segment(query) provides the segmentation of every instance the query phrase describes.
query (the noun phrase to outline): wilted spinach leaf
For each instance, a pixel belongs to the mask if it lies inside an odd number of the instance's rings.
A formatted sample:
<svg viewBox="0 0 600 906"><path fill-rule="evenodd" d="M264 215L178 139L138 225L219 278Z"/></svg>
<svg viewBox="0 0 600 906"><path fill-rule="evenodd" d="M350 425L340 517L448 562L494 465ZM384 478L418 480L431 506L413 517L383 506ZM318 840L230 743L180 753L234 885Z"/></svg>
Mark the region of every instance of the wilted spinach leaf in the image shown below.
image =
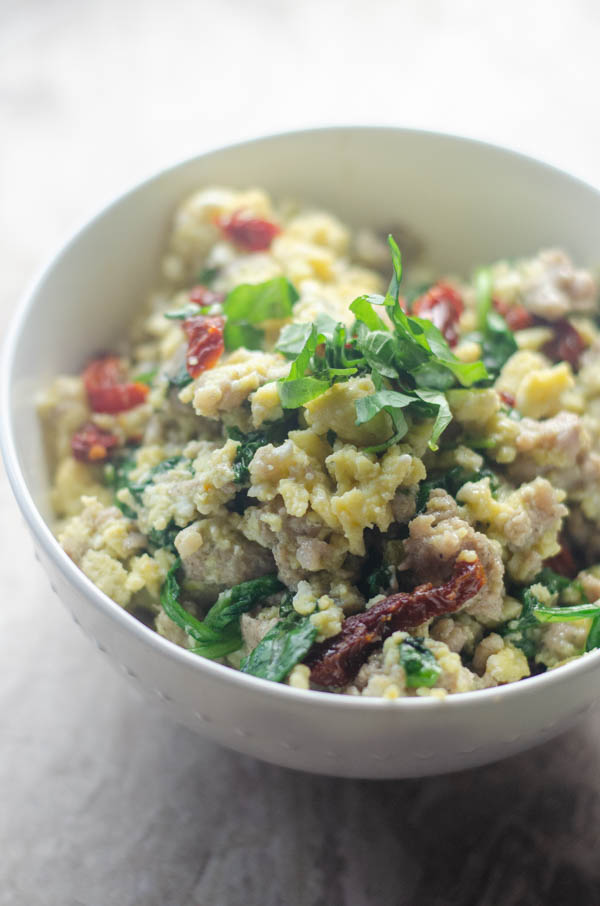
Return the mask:
<svg viewBox="0 0 600 906"><path fill-rule="evenodd" d="M434 686L442 671L434 655L425 645L423 639L410 636L400 643L399 652L400 663L404 669L407 687L413 688Z"/></svg>
<svg viewBox="0 0 600 906"><path fill-rule="evenodd" d="M307 615L303 617L293 612L277 622L243 661L240 668L242 672L276 682L282 682L296 665L307 655L317 635L317 630Z"/></svg>

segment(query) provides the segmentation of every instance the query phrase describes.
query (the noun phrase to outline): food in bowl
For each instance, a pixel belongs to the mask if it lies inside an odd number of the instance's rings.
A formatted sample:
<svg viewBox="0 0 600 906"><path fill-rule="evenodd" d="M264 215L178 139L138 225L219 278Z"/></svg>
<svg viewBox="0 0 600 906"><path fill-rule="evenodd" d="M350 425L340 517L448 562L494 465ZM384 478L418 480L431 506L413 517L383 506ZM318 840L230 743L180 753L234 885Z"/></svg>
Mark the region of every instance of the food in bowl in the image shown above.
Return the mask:
<svg viewBox="0 0 600 906"><path fill-rule="evenodd" d="M404 276L396 240L361 231L354 235L331 214L273 202L264 192L209 188L195 194L180 205L162 262L161 280L122 346L99 351L78 376L56 377L40 403L54 479L52 494L58 539L69 556L103 592L176 644L247 673L300 688L391 699L408 696L437 697L513 682L552 668L600 646L599 491L600 374L597 288L593 276L556 249L479 269L473 278Z"/></svg>

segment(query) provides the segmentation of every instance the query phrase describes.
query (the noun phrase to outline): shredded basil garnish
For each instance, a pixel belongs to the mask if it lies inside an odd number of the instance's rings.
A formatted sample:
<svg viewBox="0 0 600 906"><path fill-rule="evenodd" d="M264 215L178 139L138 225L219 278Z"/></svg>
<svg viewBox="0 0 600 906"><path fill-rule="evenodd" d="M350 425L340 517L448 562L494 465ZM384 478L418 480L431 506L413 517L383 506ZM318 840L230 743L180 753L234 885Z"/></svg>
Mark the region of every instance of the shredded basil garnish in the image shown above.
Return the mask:
<svg viewBox="0 0 600 906"><path fill-rule="evenodd" d="M408 430L407 412L415 418L429 418L433 420L429 446L436 451L439 438L453 417L444 392L456 385L470 387L478 382L490 380L483 362L464 363L453 354L441 332L427 319L407 316L399 302L399 288L402 275L401 255L391 235L388 240L392 254L393 274L386 296L364 295L355 299L350 308L357 319L352 329L323 315L310 325L289 325L282 332L277 349L293 359L288 376L278 381L280 399L284 409L299 408L322 394L334 384L359 373L370 374L375 385L375 393L356 401L356 425L365 424L383 410L391 417L393 435L379 445L366 449L370 452L381 452L404 437ZM375 309L378 305L384 310L392 324L391 329Z"/></svg>

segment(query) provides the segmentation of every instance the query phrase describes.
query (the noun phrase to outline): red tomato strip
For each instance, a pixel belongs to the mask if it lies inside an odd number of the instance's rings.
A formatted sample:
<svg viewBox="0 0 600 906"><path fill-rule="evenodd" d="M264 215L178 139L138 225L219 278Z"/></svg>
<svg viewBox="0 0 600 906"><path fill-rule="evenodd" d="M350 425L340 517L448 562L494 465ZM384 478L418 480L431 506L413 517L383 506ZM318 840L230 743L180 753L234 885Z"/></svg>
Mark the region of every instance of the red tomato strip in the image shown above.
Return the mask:
<svg viewBox="0 0 600 906"><path fill-rule="evenodd" d="M486 581L485 573L479 559L472 561L456 560L452 578L442 586L434 587L430 583L419 586L409 593L401 593L387 597L364 612L346 618L338 635L314 646L306 662L311 669L311 681L323 686L343 686L352 680L371 652L394 631L412 629L434 617L456 611L482 588Z"/></svg>
<svg viewBox="0 0 600 906"><path fill-rule="evenodd" d="M561 537L561 549L555 556L544 561L544 566L549 568L560 575L572 579L574 579L578 572L578 568L574 557L568 544Z"/></svg>
<svg viewBox="0 0 600 906"><path fill-rule="evenodd" d="M94 360L87 366L83 373L83 379L91 409L95 412L110 413L117 413L126 411L144 402L149 392L148 386L138 382L126 382L125 377L125 372L120 359L116 356L108 355Z"/></svg>
<svg viewBox="0 0 600 906"><path fill-rule="evenodd" d="M464 304L461 296L451 285L440 282L433 286L422 296L415 300L412 307L412 315L420 317L431 321L441 332L450 346L455 346L458 340L458 332L457 325L464 308Z"/></svg>
<svg viewBox="0 0 600 906"><path fill-rule="evenodd" d="M194 378L198 376L204 371L213 367L224 352L224 342L223 335L225 322L223 317L218 315L207 316L199 315L186 319L183 323L183 328L188 339L188 348L186 356L186 364L188 372Z"/></svg>
<svg viewBox="0 0 600 906"><path fill-rule="evenodd" d="M223 294L215 292L203 285L196 285L190 290L189 297L190 301L201 307L207 307L212 305L221 303L224 298Z"/></svg>
<svg viewBox="0 0 600 906"><path fill-rule="evenodd" d="M495 309L505 320L510 330L517 331L531 326L536 323L536 319L527 310L522 304L510 305L501 300L494 298L493 303Z"/></svg>
<svg viewBox="0 0 600 906"><path fill-rule="evenodd" d="M553 323L554 336L543 346L541 351L555 362L566 361L576 370L579 366L580 357L585 348L585 344L579 332L565 319Z"/></svg>
<svg viewBox="0 0 600 906"><path fill-rule="evenodd" d="M269 249L273 240L281 231L279 226L262 218L253 217L249 212L237 211L229 216L222 217L217 220L217 224L222 231L226 238L247 251L264 251Z"/></svg>
<svg viewBox="0 0 600 906"><path fill-rule="evenodd" d="M74 458L82 462L92 463L99 462L107 459L111 450L119 444L116 436L99 428L92 423L87 423L72 436L71 447Z"/></svg>

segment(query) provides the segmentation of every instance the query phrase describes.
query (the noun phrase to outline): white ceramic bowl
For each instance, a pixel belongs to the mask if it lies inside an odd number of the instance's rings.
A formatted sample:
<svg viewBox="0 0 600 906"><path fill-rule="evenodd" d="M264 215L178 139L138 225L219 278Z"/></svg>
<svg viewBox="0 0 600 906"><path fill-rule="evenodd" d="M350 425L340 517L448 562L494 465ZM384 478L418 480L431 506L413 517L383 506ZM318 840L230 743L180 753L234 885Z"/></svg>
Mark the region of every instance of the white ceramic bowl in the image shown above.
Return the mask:
<svg viewBox="0 0 600 906"><path fill-rule="evenodd" d="M77 372L90 354L112 342L126 326L154 280L162 246L175 205L192 190L210 184L265 187L277 197L294 196L335 212L350 224L380 226L401 221L426 239L429 259L441 270L468 271L473 265L505 256L529 254L547 245L562 245L582 263L597 262L600 231L600 195L596 190L551 167L497 147L448 136L397 129L335 128L269 137L206 154L169 169L122 196L77 232L41 275L22 304L5 347L2 374L1 441L9 478L53 587L82 629L101 651L169 715L222 744L280 765L336 775L378 778L416 776L457 770L499 759L555 736L592 708L600 675L600 651L556 670L506 687L436 699L375 700L301 691L245 675L184 651L144 626L100 592L63 552L49 530L48 485L34 400L37 389L58 372Z"/></svg>

